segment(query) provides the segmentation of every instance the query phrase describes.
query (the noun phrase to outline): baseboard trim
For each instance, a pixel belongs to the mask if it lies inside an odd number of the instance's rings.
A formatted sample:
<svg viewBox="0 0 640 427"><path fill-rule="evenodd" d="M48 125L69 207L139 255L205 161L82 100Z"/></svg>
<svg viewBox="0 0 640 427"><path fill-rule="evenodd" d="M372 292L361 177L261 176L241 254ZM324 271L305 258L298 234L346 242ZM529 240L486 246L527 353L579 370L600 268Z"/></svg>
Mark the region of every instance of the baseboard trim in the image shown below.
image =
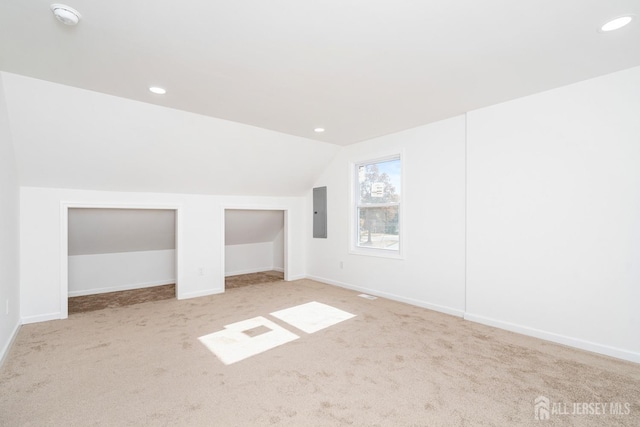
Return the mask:
<svg viewBox="0 0 640 427"><path fill-rule="evenodd" d="M3 365L10 350L13 345L16 338L21 327L20 321L18 321L15 326L7 342L2 349L0 356L0 367Z"/></svg>
<svg viewBox="0 0 640 427"><path fill-rule="evenodd" d="M147 282L141 283L124 285L105 288L90 289L86 290L73 291L69 291L68 294L69 297L73 297L99 294L122 291L147 288L151 287L167 285L176 283L176 278L172 279L168 279L160 281Z"/></svg>
<svg viewBox="0 0 640 427"><path fill-rule="evenodd" d="M450 307L431 303L416 299L404 297L390 293L378 291L333 280L311 275L307 275L306 278L328 284L369 294L405 303L458 317L464 317L464 311Z"/></svg>
<svg viewBox="0 0 640 427"><path fill-rule="evenodd" d="M640 363L640 353L638 353L622 349L575 338L550 332L528 327L483 316L470 313L465 313L464 319L474 322L525 335L592 352L601 354L637 363Z"/></svg>
<svg viewBox="0 0 640 427"><path fill-rule="evenodd" d="M202 291L191 292L182 294L178 293L177 298L178 300L182 300L200 297L218 294L224 293L224 289L216 288L218 289L210 289Z"/></svg>
<svg viewBox="0 0 640 427"><path fill-rule="evenodd" d="M592 352L636 363L640 363L640 353L592 342L524 326L498 320L470 313L466 313L462 310L430 303L423 301L404 297L389 293L368 289L364 287L358 286L317 276L307 275L305 278L332 285L398 301L455 316L460 317L466 320L509 331L553 342L575 348Z"/></svg>
<svg viewBox="0 0 640 427"><path fill-rule="evenodd" d="M301 275L290 275L287 279L287 281L293 281L300 280L308 278L312 278L308 276L303 274Z"/></svg>
<svg viewBox="0 0 640 427"><path fill-rule="evenodd" d="M272 271L283 272L284 272L284 268L277 267L273 267L272 270Z"/></svg>
<svg viewBox="0 0 640 427"><path fill-rule="evenodd" d="M47 321L53 320L57 320L62 319L60 311L55 313L51 313L39 315L30 316L22 317L21 322L22 325Z"/></svg>

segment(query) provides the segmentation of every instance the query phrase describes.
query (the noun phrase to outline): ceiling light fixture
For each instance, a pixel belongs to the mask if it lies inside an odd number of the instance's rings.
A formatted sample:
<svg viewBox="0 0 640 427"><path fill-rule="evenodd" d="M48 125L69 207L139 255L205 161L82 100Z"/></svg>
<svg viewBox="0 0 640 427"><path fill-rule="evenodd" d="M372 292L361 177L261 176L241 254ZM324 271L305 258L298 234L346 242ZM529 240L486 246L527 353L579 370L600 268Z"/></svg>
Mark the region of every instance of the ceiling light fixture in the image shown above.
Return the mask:
<svg viewBox="0 0 640 427"><path fill-rule="evenodd" d="M321 127L317 127L319 128L315 128L314 131L314 132L318 133L321 133L325 131L325 129Z"/></svg>
<svg viewBox="0 0 640 427"><path fill-rule="evenodd" d="M155 86L151 86L150 88L149 86L149 91L156 94L162 95L166 93L166 90L163 88Z"/></svg>
<svg viewBox="0 0 640 427"><path fill-rule="evenodd" d="M50 7L54 15L58 20L64 24L69 26L73 26L77 25L81 17L80 13L74 9L66 5L60 4L52 4Z"/></svg>
<svg viewBox="0 0 640 427"><path fill-rule="evenodd" d="M600 32L608 32L616 30L621 28L625 26L631 22L633 18L633 15L625 15L627 16L622 16L611 20L607 22L600 27Z"/></svg>

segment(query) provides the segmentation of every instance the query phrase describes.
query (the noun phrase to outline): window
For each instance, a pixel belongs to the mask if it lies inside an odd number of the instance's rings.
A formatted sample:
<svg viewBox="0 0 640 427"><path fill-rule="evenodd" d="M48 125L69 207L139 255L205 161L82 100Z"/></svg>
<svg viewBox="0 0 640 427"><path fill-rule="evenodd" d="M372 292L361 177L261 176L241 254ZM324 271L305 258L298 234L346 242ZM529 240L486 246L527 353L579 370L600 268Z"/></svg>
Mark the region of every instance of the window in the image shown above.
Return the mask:
<svg viewBox="0 0 640 427"><path fill-rule="evenodd" d="M355 241L353 245L357 252L364 253L396 255L400 254L400 210L401 188L401 160L399 155L392 157L355 164L355 198Z"/></svg>

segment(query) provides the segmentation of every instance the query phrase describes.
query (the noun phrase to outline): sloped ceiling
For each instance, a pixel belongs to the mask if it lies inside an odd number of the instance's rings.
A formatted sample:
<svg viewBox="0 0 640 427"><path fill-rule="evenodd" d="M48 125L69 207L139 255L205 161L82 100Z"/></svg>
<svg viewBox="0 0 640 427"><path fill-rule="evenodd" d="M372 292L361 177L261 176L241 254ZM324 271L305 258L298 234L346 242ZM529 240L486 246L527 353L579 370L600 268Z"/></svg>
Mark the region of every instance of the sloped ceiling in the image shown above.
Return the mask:
<svg viewBox="0 0 640 427"><path fill-rule="evenodd" d="M284 225L284 215L283 211L271 210L225 210L225 245L235 245L255 243L262 243L274 241L278 234L283 231Z"/></svg>
<svg viewBox="0 0 640 427"><path fill-rule="evenodd" d="M71 208L68 212L68 252L69 256L175 249L175 210L149 209L80 208ZM273 242L284 229L284 212L275 210L225 210L225 245L234 245Z"/></svg>
<svg viewBox="0 0 640 427"><path fill-rule="evenodd" d="M79 10L83 18L77 27L67 27L55 20L49 8L51 2L2 0L0 18L0 70L219 118L337 144L348 144L458 115L474 109L640 65L640 2L636 0L546 0L526 1L504 0L374 0L274 1L256 0L226 1L213 0L155 1L151 2L74 0L69 5ZM618 32L603 34L596 31L602 23L623 14L636 14L636 22ZM111 112L98 107L95 114L115 114L111 135L119 137L121 107ZM152 95L147 89L151 84L166 87L166 96ZM170 130L156 118L157 134ZM326 133L313 133L316 126L326 127ZM159 150L172 150L161 143Z"/></svg>
<svg viewBox="0 0 640 427"><path fill-rule="evenodd" d="M28 186L124 191L230 195L298 196L305 193L340 147L335 145L297 137L242 124L75 88L7 73L1 73L21 185Z"/></svg>
<svg viewBox="0 0 640 427"><path fill-rule="evenodd" d="M111 209L73 208L68 211L68 255L82 255L175 249L175 212L171 210L139 209Z"/></svg>

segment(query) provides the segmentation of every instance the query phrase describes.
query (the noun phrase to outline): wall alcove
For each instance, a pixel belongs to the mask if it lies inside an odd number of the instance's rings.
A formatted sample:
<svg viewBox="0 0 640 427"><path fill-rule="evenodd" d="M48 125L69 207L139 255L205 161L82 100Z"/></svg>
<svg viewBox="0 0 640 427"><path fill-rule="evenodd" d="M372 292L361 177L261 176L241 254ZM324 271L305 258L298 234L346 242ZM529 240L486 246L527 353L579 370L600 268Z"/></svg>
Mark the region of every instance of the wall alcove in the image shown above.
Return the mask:
<svg viewBox="0 0 640 427"><path fill-rule="evenodd" d="M62 291L67 313L69 312L69 298L94 296L95 298L122 297L122 291L149 288L149 298L154 298L152 290L163 286L162 293L170 292L174 298L177 294L177 213L176 209L107 207L87 207L69 206L64 210L67 217L65 238L66 250L66 273ZM139 301L144 302L144 293L139 293L135 296Z"/></svg>
<svg viewBox="0 0 640 427"><path fill-rule="evenodd" d="M228 278L257 273L271 273L276 277L278 272L284 279L286 254L285 241L285 210L235 209L225 209L225 282L230 283Z"/></svg>

